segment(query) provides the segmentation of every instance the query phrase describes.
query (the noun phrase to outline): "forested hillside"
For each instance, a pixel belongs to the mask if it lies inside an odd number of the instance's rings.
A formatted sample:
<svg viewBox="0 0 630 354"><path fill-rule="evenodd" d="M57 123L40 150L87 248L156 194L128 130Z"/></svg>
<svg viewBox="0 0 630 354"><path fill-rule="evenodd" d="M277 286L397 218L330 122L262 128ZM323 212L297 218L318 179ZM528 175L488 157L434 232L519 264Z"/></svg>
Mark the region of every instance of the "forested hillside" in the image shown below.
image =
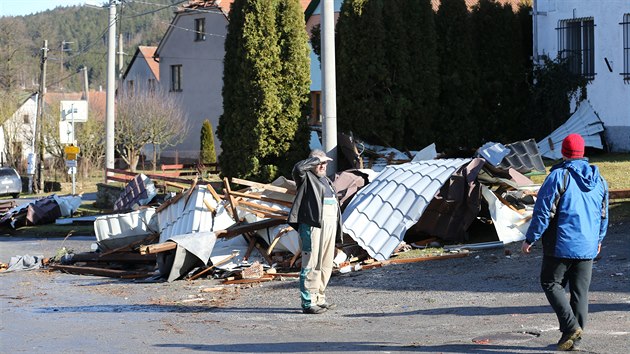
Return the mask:
<svg viewBox="0 0 630 354"><path fill-rule="evenodd" d="M47 87L51 90L65 90L76 91L82 89L82 75L77 74L78 70L84 66L88 68L90 89L104 88L106 83L107 43L109 9L83 6L72 7L62 7L32 15L0 18L0 89L8 91L37 89L40 73L41 50L44 40L48 40ZM117 35L122 32L124 59L123 71L138 45L157 45L168 27L178 4L183 2L178 0L148 0L144 1L127 1L117 7Z"/></svg>

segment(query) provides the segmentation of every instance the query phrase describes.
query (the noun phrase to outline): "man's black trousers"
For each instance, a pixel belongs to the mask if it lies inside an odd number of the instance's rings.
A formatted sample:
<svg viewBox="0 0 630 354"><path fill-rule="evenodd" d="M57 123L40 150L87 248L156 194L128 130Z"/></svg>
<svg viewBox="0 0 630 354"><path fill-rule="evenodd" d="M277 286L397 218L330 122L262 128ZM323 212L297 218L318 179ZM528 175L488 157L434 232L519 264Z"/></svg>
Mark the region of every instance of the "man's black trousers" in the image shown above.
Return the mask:
<svg viewBox="0 0 630 354"><path fill-rule="evenodd" d="M560 327L560 331L564 333L575 330L579 327L584 328L587 320L588 312L588 293L591 280L593 260L585 260L557 258L546 255L543 259L540 279L542 287L550 304L557 315ZM570 294L570 300L568 300L564 290L568 283Z"/></svg>

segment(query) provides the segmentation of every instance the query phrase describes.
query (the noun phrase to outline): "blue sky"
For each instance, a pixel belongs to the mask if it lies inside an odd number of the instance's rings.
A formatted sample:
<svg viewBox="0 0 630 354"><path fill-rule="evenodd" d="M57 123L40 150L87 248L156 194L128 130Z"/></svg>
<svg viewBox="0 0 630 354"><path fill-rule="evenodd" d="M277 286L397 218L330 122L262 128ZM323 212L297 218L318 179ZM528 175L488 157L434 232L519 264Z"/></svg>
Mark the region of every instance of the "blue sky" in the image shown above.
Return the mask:
<svg viewBox="0 0 630 354"><path fill-rule="evenodd" d="M85 3L85 0L0 0L0 16L14 16L27 15L51 9L60 6L66 6L79 5ZM96 3L106 2L98 0Z"/></svg>

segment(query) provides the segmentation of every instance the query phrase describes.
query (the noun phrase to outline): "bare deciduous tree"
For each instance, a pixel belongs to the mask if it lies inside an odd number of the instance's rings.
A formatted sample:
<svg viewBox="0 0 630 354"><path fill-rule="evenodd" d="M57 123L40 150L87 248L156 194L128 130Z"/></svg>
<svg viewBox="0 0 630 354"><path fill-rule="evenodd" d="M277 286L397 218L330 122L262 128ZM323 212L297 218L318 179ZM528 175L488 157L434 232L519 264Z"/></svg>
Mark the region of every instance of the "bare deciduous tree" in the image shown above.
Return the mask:
<svg viewBox="0 0 630 354"><path fill-rule="evenodd" d="M117 113L115 127L115 143L117 151L132 171L136 170L142 148L147 144L151 144L153 148L153 163L155 168L157 156L156 151L165 147L175 145L182 142L188 130L187 118L181 108L179 100L165 92L158 90L152 92L144 91L126 93L119 97L116 109Z"/></svg>

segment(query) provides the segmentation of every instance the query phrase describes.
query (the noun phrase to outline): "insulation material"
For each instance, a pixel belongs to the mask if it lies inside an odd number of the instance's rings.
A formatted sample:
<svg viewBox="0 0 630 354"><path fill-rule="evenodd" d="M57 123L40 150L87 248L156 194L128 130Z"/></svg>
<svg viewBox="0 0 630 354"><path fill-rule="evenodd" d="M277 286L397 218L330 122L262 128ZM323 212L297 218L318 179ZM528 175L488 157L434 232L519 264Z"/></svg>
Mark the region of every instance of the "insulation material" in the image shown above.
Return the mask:
<svg viewBox="0 0 630 354"><path fill-rule="evenodd" d="M481 185L482 195L488 203L490 214L498 236L499 240L506 244L511 242L520 241L525 239L525 235L530 223L528 216L530 216L532 212L528 212L521 214L512 209L507 205L501 202L493 192L488 187Z"/></svg>

